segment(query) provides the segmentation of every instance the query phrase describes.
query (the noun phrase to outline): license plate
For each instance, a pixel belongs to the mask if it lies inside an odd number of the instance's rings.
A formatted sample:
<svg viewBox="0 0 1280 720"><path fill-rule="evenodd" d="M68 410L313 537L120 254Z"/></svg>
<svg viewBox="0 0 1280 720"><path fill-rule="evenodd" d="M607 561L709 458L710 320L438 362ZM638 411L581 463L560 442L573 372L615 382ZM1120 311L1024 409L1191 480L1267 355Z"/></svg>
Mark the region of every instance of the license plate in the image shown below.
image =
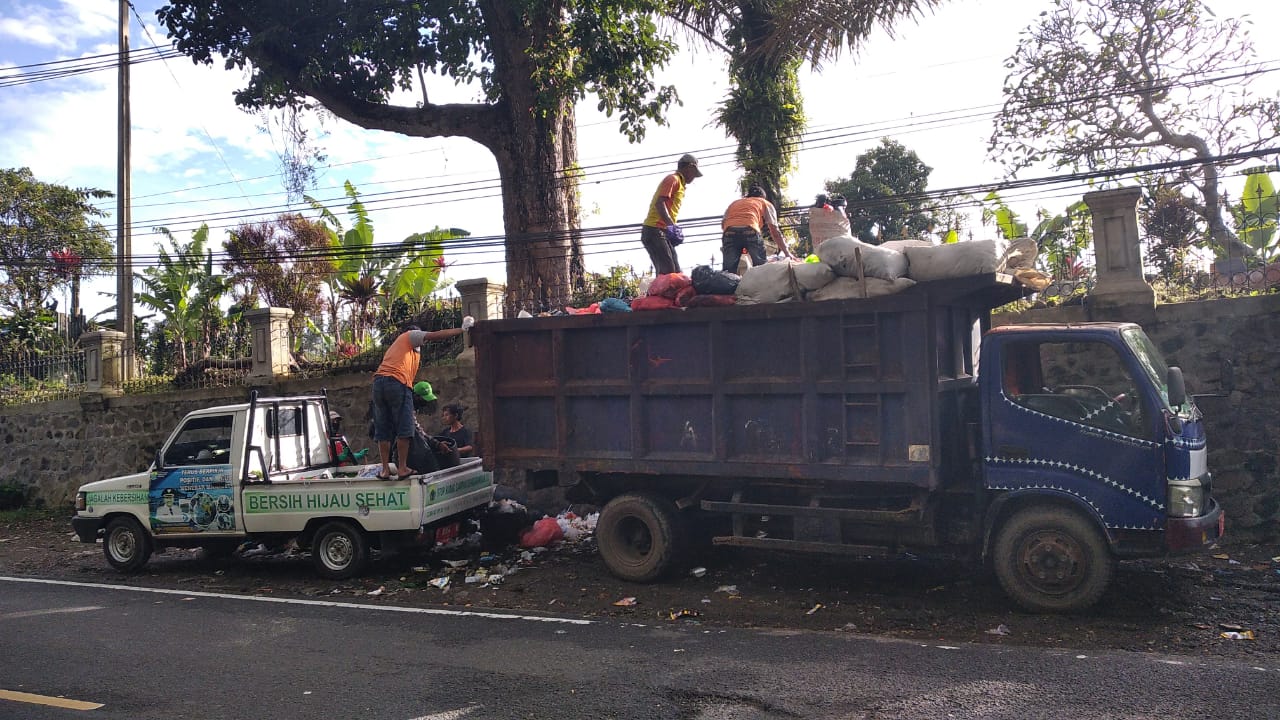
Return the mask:
<svg viewBox="0 0 1280 720"><path fill-rule="evenodd" d="M459 531L459 523L455 522L438 527L435 532L435 542L438 544L448 543L458 537Z"/></svg>

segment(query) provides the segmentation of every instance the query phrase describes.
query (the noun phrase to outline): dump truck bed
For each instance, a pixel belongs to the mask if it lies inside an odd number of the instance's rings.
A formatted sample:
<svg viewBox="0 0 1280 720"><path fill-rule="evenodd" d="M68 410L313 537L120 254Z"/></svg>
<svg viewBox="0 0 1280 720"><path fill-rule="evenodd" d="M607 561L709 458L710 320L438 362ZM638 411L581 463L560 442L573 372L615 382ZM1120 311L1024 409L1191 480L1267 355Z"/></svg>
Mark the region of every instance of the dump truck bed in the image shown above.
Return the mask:
<svg viewBox="0 0 1280 720"><path fill-rule="evenodd" d="M990 309L1024 296L1010 276L994 274L921 284L899 294L869 299L490 321L475 328L483 455L490 467L564 474L607 473L870 482L933 488L941 483L940 470L967 450L959 425L966 395L975 389L979 340L988 327Z"/></svg>

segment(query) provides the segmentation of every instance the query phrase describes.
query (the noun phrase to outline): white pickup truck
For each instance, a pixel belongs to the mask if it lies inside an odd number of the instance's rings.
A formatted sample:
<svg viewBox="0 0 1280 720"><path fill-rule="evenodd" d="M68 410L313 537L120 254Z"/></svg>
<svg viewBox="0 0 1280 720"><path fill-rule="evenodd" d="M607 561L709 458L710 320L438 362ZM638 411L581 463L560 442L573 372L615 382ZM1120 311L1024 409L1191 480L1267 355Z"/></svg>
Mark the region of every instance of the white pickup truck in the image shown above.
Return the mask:
<svg viewBox="0 0 1280 720"><path fill-rule="evenodd" d="M155 549L167 547L202 547L212 554L228 554L248 538L275 544L295 537L300 548L309 549L318 574L340 580L363 572L373 547L386 551L414 545L429 546L455 537L461 521L490 502L494 490L492 475L481 468L481 458L465 458L457 466L403 479L377 480L378 465L338 466L326 395L260 398L254 393L248 403L202 409L188 414L163 445L149 470L80 486L72 525L81 542L93 543L102 537L106 562L123 573L141 569Z"/></svg>

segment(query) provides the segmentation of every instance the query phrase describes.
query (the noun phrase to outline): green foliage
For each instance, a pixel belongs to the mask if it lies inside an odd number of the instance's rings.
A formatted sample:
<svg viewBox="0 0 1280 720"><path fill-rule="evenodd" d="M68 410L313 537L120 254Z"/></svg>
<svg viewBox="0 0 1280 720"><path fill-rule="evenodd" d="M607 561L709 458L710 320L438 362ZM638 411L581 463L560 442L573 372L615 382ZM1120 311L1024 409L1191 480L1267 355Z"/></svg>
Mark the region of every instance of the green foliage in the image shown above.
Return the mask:
<svg viewBox="0 0 1280 720"><path fill-rule="evenodd" d="M585 286L575 294L570 304L575 307L585 307L611 297L623 298L629 300L639 296L639 285L641 278L630 264L617 264L608 268L605 273L587 273Z"/></svg>
<svg viewBox="0 0 1280 720"><path fill-rule="evenodd" d="M61 349L65 343L57 331L57 314L48 308L38 307L19 309L6 316L0 317L0 353L42 352L52 350Z"/></svg>
<svg viewBox="0 0 1280 720"><path fill-rule="evenodd" d="M318 313L324 305L321 290L325 279L334 273L334 263L327 253L330 249L330 238L327 226L295 214L281 214L275 221L243 224L232 230L224 244L227 256L223 266L228 274L228 281L239 289L241 298L249 298L251 306L260 300L265 306L289 308L295 312L289 323L292 331L300 331L307 317Z"/></svg>
<svg viewBox="0 0 1280 720"><path fill-rule="evenodd" d="M1148 242L1146 260L1156 268L1158 277L1168 283L1176 283L1188 276L1187 259L1192 248L1199 244L1205 234L1203 218L1197 213L1190 198L1184 192L1181 186L1158 179L1148 190L1139 209L1139 221Z"/></svg>
<svg viewBox="0 0 1280 720"><path fill-rule="evenodd" d="M924 195L932 168L922 162L916 153L895 140L884 138L878 146L858 156L853 173L847 178L826 182L826 191L844 195L848 201L848 214L852 233L862 241L877 244L883 241L922 237L939 221L934 209Z"/></svg>
<svg viewBox="0 0 1280 720"><path fill-rule="evenodd" d="M1091 270L1083 261L1082 254L1093 245L1091 212L1083 201L1078 201L1068 206L1063 213L1055 215L1043 209L1037 211L1039 222L1029 235L1037 244L1039 250L1038 262L1042 270L1054 278L1076 281L1083 280L1089 277Z"/></svg>
<svg viewBox="0 0 1280 720"><path fill-rule="evenodd" d="M1252 171L1247 174L1240 202L1230 208L1236 228L1244 242L1255 250L1260 261L1264 263L1280 258L1280 237L1277 233L1278 205L1276 186L1269 174L1264 169Z"/></svg>
<svg viewBox="0 0 1280 720"><path fill-rule="evenodd" d="M982 221L983 225L994 223L998 233L1003 239L1010 240L1027 236L1028 230L1026 223L1021 221L1017 215L1003 200L997 192L993 191L983 198L982 213Z"/></svg>
<svg viewBox="0 0 1280 720"><path fill-rule="evenodd" d="M88 276L108 271L112 266L113 249L107 230L97 219L105 215L91 201L113 197L108 191L85 188L72 188L36 180L29 168L0 170L0 308L33 319L55 289ZM55 254L66 251L74 260L70 268L55 262Z"/></svg>
<svg viewBox="0 0 1280 720"><path fill-rule="evenodd" d="M161 244L156 264L134 274L145 289L136 296L139 303L162 314L165 332L177 351L179 369L187 368L193 351L201 357L209 357L216 332L223 323L223 315L219 303L231 285L225 277L214 273L212 250L209 246L208 225L203 225L194 231L190 242L182 243L166 228L157 228L171 247L172 253Z"/></svg>

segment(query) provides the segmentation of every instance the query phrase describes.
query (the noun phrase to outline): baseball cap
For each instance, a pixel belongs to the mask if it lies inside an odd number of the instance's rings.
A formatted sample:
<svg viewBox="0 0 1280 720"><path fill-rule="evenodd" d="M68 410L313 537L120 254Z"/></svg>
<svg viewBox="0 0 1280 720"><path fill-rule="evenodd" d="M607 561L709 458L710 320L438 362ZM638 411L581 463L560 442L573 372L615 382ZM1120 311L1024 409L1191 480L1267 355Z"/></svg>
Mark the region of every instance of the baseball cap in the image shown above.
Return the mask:
<svg viewBox="0 0 1280 720"><path fill-rule="evenodd" d="M694 172L694 177L701 177L703 174L698 167L698 160L691 154L686 153L678 160L678 167L682 167L688 165L692 165Z"/></svg>
<svg viewBox="0 0 1280 720"><path fill-rule="evenodd" d="M428 402L437 400L437 396L435 395L429 382L425 381L419 381L412 388L414 394L424 401Z"/></svg>

